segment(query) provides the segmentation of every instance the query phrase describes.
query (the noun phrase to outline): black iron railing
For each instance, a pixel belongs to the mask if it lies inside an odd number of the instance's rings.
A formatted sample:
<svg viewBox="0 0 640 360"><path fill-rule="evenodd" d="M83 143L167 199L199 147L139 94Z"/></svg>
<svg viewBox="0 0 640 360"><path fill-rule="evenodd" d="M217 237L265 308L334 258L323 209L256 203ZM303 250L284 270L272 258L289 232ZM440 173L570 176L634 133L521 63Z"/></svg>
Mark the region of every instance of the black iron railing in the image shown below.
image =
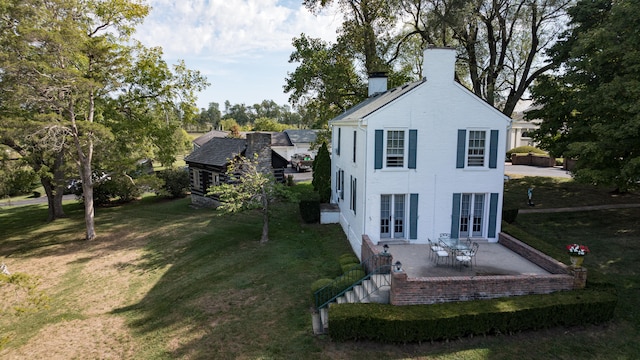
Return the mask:
<svg viewBox="0 0 640 360"><path fill-rule="evenodd" d="M391 272L391 258L390 254L377 254L346 271L331 283L317 290L314 294L315 305L318 310L324 308L341 296L375 275L388 274ZM364 294L363 297L369 296L372 294ZM389 285L387 282L381 285Z"/></svg>

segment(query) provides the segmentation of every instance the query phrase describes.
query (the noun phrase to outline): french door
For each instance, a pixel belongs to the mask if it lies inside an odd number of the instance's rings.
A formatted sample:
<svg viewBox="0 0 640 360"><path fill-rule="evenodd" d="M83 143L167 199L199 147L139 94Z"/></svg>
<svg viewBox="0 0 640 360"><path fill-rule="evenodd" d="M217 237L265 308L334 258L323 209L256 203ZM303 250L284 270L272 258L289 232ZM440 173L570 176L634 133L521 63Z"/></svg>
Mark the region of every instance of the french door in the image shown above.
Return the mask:
<svg viewBox="0 0 640 360"><path fill-rule="evenodd" d="M461 198L459 238L470 237L479 237L483 236L483 230L485 219L485 208L486 198L485 194L462 194Z"/></svg>
<svg viewBox="0 0 640 360"><path fill-rule="evenodd" d="M405 231L406 203L404 194L397 194L393 195L381 195L380 231L380 238L405 238Z"/></svg>

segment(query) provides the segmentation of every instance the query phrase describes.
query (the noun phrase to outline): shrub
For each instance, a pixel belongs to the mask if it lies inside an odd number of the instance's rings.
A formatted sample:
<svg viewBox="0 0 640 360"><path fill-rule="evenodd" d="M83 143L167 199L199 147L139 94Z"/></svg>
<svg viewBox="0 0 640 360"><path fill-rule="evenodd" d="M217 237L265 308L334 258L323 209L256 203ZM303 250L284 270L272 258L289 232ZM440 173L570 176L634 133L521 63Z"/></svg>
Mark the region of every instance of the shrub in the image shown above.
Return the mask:
<svg viewBox="0 0 640 360"><path fill-rule="evenodd" d="M295 185L294 176L290 174L286 176L286 185L289 186L293 186Z"/></svg>
<svg viewBox="0 0 640 360"><path fill-rule="evenodd" d="M188 170L183 168L173 168L157 172L157 176L164 181L164 185L161 194L173 198L178 198L185 197L190 189L190 179Z"/></svg>
<svg viewBox="0 0 640 360"><path fill-rule="evenodd" d="M507 151L506 153L506 157L507 161L511 161L511 158L512 154L526 154L530 153L539 154L547 154L547 152L545 151L532 146L522 146L514 148L513 148Z"/></svg>
<svg viewBox="0 0 640 360"><path fill-rule="evenodd" d="M29 168L25 167L6 166L0 170L0 196L14 196L28 194L32 192L37 186L38 178L35 172Z"/></svg>
<svg viewBox="0 0 640 360"><path fill-rule="evenodd" d="M519 209L515 208L517 209L503 209L502 218L504 221L510 224L514 223L518 214Z"/></svg>
<svg viewBox="0 0 640 360"><path fill-rule="evenodd" d="M314 293L318 290L332 283L333 281L333 279L326 278L322 278L313 282L311 286L312 293Z"/></svg>
<svg viewBox="0 0 640 360"><path fill-rule="evenodd" d="M357 268L362 269L362 265L360 263L356 262L351 262L353 263L349 263L341 264L341 268L343 273L345 273L352 269Z"/></svg>
<svg viewBox="0 0 640 360"><path fill-rule="evenodd" d="M458 338L462 336L494 334L506 334L526 330L565 326L596 324L610 320L613 316L617 300L617 296L613 287L595 287L589 289L559 292L551 294L518 296L507 298L426 305L400 306L368 303L348 304L338 304L332 307L329 321L330 335L333 340L339 341L364 339L374 341L397 343L419 342Z"/></svg>
<svg viewBox="0 0 640 360"><path fill-rule="evenodd" d="M300 213L304 222L307 223L315 223L319 222L320 218L320 202L317 193L313 192L306 192L300 194L301 198L299 205Z"/></svg>
<svg viewBox="0 0 640 360"><path fill-rule="evenodd" d="M352 263L359 263L359 259L353 254L347 253L342 255L341 255L338 260L341 266L345 264Z"/></svg>
<svg viewBox="0 0 640 360"><path fill-rule="evenodd" d="M109 177L95 183L94 182L93 194L93 198L95 206L103 206L108 204L115 200L122 203L129 202L137 198L141 195L140 191L132 179L124 175L111 175Z"/></svg>

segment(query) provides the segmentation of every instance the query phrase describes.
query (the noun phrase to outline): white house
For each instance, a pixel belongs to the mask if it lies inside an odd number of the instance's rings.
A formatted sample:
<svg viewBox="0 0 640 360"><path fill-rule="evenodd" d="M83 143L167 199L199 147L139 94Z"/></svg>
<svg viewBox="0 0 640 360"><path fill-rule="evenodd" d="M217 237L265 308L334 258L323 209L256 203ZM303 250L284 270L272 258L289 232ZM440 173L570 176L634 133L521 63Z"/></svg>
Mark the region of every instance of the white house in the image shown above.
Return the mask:
<svg viewBox="0 0 640 360"><path fill-rule="evenodd" d="M532 108L530 99L518 103L512 115L511 125L508 130L507 135L507 150L522 146L536 146L531 136L531 132L537 130L540 126L540 121L538 120L529 121L524 119L525 113Z"/></svg>
<svg viewBox="0 0 640 360"><path fill-rule="evenodd" d="M423 80L386 91L386 78L370 78L370 98L330 121L332 132L332 202L338 204L340 211L340 222L355 252L360 256L362 234L367 234L374 244L387 241L399 241L411 243L427 243L428 239L437 239L440 233L450 233L452 237L468 237L496 242L500 230L503 195L504 158L508 118L454 80L455 50L447 48L430 48L425 51Z"/></svg>

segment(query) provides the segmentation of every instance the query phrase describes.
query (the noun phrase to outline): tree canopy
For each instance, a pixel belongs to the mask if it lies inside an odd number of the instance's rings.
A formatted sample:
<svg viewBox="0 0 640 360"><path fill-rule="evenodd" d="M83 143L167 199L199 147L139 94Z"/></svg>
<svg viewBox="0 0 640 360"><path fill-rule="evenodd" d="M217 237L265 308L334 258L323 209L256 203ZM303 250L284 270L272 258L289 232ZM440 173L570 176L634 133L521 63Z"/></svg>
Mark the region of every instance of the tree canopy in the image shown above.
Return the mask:
<svg viewBox="0 0 640 360"><path fill-rule="evenodd" d="M528 114L529 119L542 119L541 125L534 138L553 154L578 159L574 173L577 180L604 185L612 185L622 192L637 188L640 180L640 35L640 3L633 1L580 1L570 9L571 27L562 40L554 46L551 53L559 72L542 77L533 89L534 98L538 109Z"/></svg>
<svg viewBox="0 0 640 360"><path fill-rule="evenodd" d="M227 167L226 174L228 181L208 188L208 195L217 196L221 204L218 208L222 211L230 213L235 213L252 209L259 209L263 216L263 227L260 242L265 244L269 239L269 221L272 203L276 200L283 197L289 197L283 185L277 182L274 176L270 172L270 168L264 169L261 168L258 161L258 155L256 154L252 157L239 156L231 160Z"/></svg>
<svg viewBox="0 0 640 360"><path fill-rule="evenodd" d="M51 206L60 203L68 161L75 162L82 185L85 210L86 239L90 240L96 237L93 219L93 179L97 164L100 171L121 171L122 164L133 163L148 154L158 154L167 162L171 162L173 155L182 145L171 140L179 135L180 121L190 121L195 114L195 93L208 84L198 72L190 70L181 62L170 68L162 59L162 51L158 48L144 48L130 36L148 13L149 7L136 0L5 0L3 4L3 30L0 34L0 84L2 100L2 142L30 158L30 163L39 173Z"/></svg>
<svg viewBox="0 0 640 360"><path fill-rule="evenodd" d="M294 50L289 61L299 63L298 68L287 76L285 91L291 93L289 101L302 107L322 125L336 114L367 97L366 78L373 72L385 72L389 77L389 87L420 79L423 51L428 45L455 47L458 51L458 80L477 95L510 116L519 100L525 96L533 80L553 67L544 53L555 41L565 25L567 7L572 4L573 0L521 0L517 1L457 0L304 0L304 4L313 11L319 11L331 4L337 4L343 15L343 21L336 44L328 44L318 39L313 39L303 34L293 40Z"/></svg>

